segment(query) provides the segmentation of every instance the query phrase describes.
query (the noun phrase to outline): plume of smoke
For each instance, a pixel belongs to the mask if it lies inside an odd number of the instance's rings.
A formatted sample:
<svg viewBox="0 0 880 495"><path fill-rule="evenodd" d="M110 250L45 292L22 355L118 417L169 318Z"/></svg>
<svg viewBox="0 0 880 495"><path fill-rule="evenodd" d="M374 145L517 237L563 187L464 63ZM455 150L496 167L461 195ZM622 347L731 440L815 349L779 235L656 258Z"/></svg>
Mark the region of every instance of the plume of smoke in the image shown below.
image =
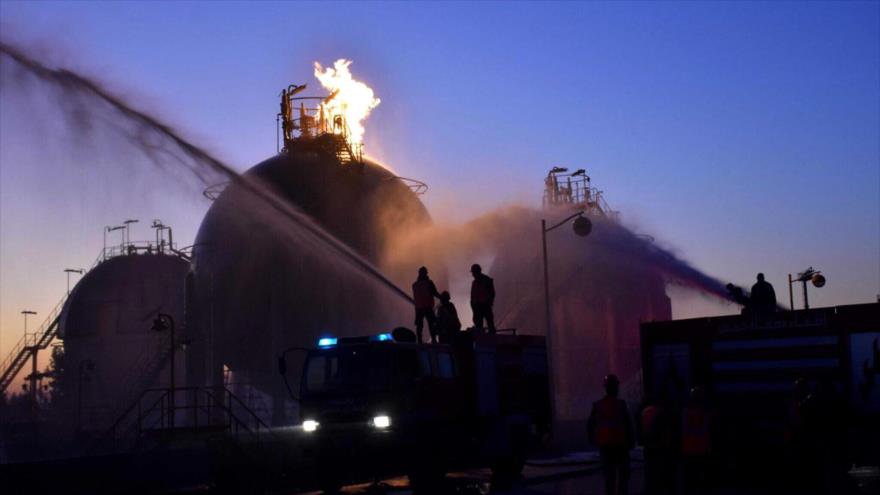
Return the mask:
<svg viewBox="0 0 880 495"><path fill-rule="evenodd" d="M519 252L522 258L535 258L533 266L520 268L531 269L538 265L540 252L540 223L542 212L528 207L516 205L495 209L462 224L440 224L411 232L408 236L395 240L395 244L387 253L387 264L416 266L421 258L443 259L450 265L462 266L470 264L470 260L512 256ZM554 243L561 243L561 253L553 253L552 258L561 264L574 263L577 258L594 257L593 270L600 269L596 264L613 259L620 260L630 265L638 265L663 277L666 281L727 301L730 297L723 283L695 268L671 252L659 246L650 238L636 234L621 224L607 219L593 217L594 230L587 239L579 243L574 235L552 234ZM542 213L550 218L566 217L570 211L552 210Z"/></svg>

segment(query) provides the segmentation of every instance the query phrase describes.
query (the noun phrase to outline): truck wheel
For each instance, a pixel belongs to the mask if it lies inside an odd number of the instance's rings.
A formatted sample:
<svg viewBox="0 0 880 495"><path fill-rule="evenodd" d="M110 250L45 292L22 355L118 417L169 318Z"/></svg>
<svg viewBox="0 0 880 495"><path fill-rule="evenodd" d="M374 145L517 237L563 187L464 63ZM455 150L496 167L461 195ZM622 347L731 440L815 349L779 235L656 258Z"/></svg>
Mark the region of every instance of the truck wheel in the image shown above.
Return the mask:
<svg viewBox="0 0 880 495"><path fill-rule="evenodd" d="M330 485L323 485L321 490L323 494L328 495L334 495L340 493L341 486L337 484L332 484Z"/></svg>
<svg viewBox="0 0 880 495"><path fill-rule="evenodd" d="M511 434L510 440L511 450L509 454L501 458L497 459L491 468L492 472L492 477L491 481L493 489L510 490L516 480L520 478L525 465L526 457L526 437L518 432Z"/></svg>
<svg viewBox="0 0 880 495"><path fill-rule="evenodd" d="M445 483L445 477L446 471L442 468L434 466L426 466L418 469L414 472L408 475L410 486L416 494L421 495L426 494L441 493Z"/></svg>
<svg viewBox="0 0 880 495"><path fill-rule="evenodd" d="M319 485L321 490L323 494L332 495L340 493L342 487L342 483L332 478L330 475L323 473L319 475Z"/></svg>
<svg viewBox="0 0 880 495"><path fill-rule="evenodd" d="M496 460L491 469L492 475L490 480L492 491L500 490L504 491L511 490L515 481L523 467L520 467L518 472L514 461L510 458Z"/></svg>

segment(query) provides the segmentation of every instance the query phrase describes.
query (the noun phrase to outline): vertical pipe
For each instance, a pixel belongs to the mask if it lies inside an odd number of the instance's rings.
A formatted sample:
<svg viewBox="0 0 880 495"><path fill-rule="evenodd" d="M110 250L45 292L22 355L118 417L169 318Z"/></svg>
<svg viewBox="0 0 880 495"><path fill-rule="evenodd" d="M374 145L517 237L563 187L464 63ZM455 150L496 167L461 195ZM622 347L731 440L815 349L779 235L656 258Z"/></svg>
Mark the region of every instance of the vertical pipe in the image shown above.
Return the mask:
<svg viewBox="0 0 880 495"><path fill-rule="evenodd" d="M555 375L554 370L552 336L553 332L551 318L549 286L548 259L546 233L547 235L546 220L542 219L541 224L543 264L544 286L545 318L546 347L548 376L548 383L550 395L550 410L551 428L555 421Z"/></svg>
<svg viewBox="0 0 880 495"><path fill-rule="evenodd" d="M82 367L80 364L79 371L78 383L77 392L77 431L78 433L82 431Z"/></svg>
<svg viewBox="0 0 880 495"><path fill-rule="evenodd" d="M803 282L804 308L806 310L810 309L809 308L808 298L807 289L807 282L805 279Z"/></svg>
<svg viewBox="0 0 880 495"><path fill-rule="evenodd" d="M31 386L31 393L32 405L35 411L37 406L37 390L36 386L37 376L37 347L35 344L32 348L32 363L31 380L30 378Z"/></svg>
<svg viewBox="0 0 880 495"><path fill-rule="evenodd" d="M174 427L174 415L175 393L175 326L173 318L172 319L169 315L170 329L170 393L168 410L169 408L169 423L172 429Z"/></svg>

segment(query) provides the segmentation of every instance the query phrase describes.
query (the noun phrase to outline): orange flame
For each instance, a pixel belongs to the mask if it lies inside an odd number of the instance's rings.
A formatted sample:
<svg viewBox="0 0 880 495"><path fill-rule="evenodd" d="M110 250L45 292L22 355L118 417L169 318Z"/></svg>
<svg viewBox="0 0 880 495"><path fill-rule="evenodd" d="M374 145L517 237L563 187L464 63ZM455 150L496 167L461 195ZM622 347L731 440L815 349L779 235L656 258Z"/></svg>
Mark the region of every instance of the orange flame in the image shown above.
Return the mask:
<svg viewBox="0 0 880 495"><path fill-rule="evenodd" d="M322 68L321 63L315 62L314 75L325 89L336 95L322 106L331 123L336 116L342 116L348 128L347 133L350 144L354 147L362 144L364 132L364 122L374 107L379 105L380 99L375 97L373 90L364 83L353 79L349 67L353 61L338 58L333 67Z"/></svg>

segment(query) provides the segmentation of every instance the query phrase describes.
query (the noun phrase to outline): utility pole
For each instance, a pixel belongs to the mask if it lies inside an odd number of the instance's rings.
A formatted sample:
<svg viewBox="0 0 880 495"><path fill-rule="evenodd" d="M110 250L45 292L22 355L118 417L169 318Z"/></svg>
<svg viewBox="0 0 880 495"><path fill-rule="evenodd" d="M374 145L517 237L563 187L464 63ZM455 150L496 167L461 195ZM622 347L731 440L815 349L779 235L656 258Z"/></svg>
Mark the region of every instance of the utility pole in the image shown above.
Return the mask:
<svg viewBox="0 0 880 495"><path fill-rule="evenodd" d="M137 219L128 219L123 222L123 225L124 223L126 229L125 234L125 238L122 244L126 244L130 245L131 243L130 232L130 225L134 223L138 223L140 221Z"/></svg>
<svg viewBox="0 0 880 495"><path fill-rule="evenodd" d="M105 226L103 234L103 242L102 261L107 259L107 242L106 238L108 233L114 231L115 231L127 228L124 226Z"/></svg>
<svg viewBox="0 0 880 495"><path fill-rule="evenodd" d="M31 346L28 346L27 316L31 315L36 315L37 313L31 310L22 310L21 313L24 317L24 344L23 349L27 349L30 347L32 362L32 370L30 376L30 393L33 410L35 411L37 406L36 384L37 378L37 347L36 336L34 336Z"/></svg>
<svg viewBox="0 0 880 495"><path fill-rule="evenodd" d="M548 378L550 393L551 421L555 424L556 406L555 400L556 392L555 368L552 360L553 348L553 336L554 332L552 324L550 299L547 239L547 233L576 218L573 224L574 232L580 236L587 236L591 232L592 224L584 215L584 210L571 215L554 225L548 228L544 219L541 220L542 247L544 284L545 327L547 355Z"/></svg>

